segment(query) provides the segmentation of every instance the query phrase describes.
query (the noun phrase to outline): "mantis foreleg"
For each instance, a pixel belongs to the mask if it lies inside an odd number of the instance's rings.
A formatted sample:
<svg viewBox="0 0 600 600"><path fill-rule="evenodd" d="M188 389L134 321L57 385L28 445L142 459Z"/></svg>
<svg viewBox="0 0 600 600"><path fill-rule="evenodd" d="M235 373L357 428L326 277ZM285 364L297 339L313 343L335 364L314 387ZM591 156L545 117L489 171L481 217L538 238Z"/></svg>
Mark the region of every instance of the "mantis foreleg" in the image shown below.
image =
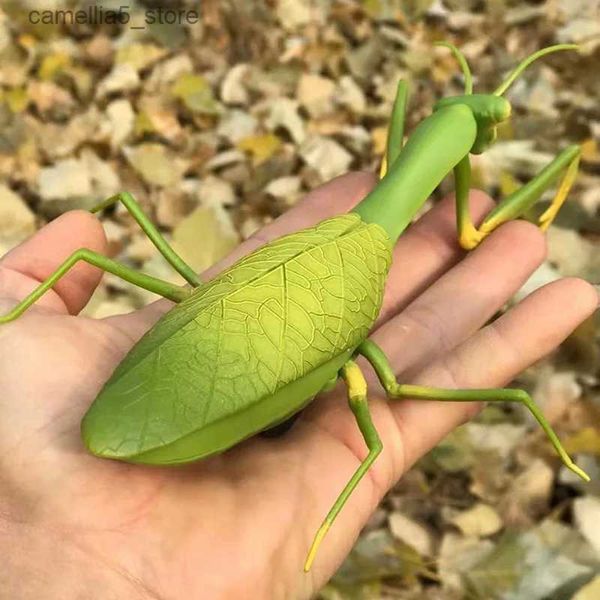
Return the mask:
<svg viewBox="0 0 600 600"><path fill-rule="evenodd" d="M408 83L404 80L400 80L398 86L387 135L386 150L380 171L380 178L384 177L387 171L388 166L392 164L401 152L403 145L404 130L406 111L408 100Z"/></svg>
<svg viewBox="0 0 600 600"><path fill-rule="evenodd" d="M111 206L119 201L123 201L123 204L162 255L177 272L192 286L197 287L201 284L201 280L191 267L178 255L144 213L134 197L129 192L123 192L109 198L93 208L91 212L95 213Z"/></svg>
<svg viewBox="0 0 600 600"><path fill-rule="evenodd" d="M573 145L566 148L545 167L536 177L500 202L487 216L479 228L475 227L469 214L468 205L468 198L470 183L470 165L468 155L463 158L454 169L456 192L457 214L457 222L460 245L466 249L471 249L477 246L482 239L503 223L521 216L542 196L545 191L555 183L563 172L565 172L556 194L550 206L540 217L539 224L542 230L546 230L553 220L564 202L571 187L576 177L581 151L579 146Z"/></svg>
<svg viewBox="0 0 600 600"><path fill-rule="evenodd" d="M305 562L304 570L309 571L317 551L322 541L335 519L354 490L382 450L382 443L372 421L367 400L367 385L364 377L358 365L353 361L348 361L340 371L340 375L347 385L349 405L355 416L358 425L369 451L366 457L357 469L340 494L322 523L315 536Z"/></svg>
<svg viewBox="0 0 600 600"><path fill-rule="evenodd" d="M0 317L0 325L14 320L20 316L59 281L77 262L84 261L105 271L115 275L128 282L155 293L175 302L179 302L189 296L190 290L181 286L177 286L156 278L136 271L88 249L81 249L74 252L62 265L30 294L13 308L7 315Z"/></svg>
<svg viewBox="0 0 600 600"><path fill-rule="evenodd" d="M562 446L556 434L528 393L520 389L502 388L480 389L445 389L411 385L399 384L387 358L379 346L370 340L366 340L358 347L358 352L370 362L387 394L390 398L407 398L429 400L465 402L476 401L485 401L492 402L499 401L518 402L526 406L544 430L565 466L586 481L590 480L589 476L574 463Z"/></svg>

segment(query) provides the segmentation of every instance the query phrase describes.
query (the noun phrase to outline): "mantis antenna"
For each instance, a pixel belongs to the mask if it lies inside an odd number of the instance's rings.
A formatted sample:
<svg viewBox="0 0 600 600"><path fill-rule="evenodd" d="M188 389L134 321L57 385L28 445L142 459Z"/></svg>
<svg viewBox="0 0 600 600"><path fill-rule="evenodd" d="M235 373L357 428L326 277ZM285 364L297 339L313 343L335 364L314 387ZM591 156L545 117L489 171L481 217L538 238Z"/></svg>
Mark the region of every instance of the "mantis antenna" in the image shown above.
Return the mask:
<svg viewBox="0 0 600 600"><path fill-rule="evenodd" d="M560 44L556 45L550 46L532 54L523 60L510 74L507 78L493 93L493 95L499 96L503 95L512 84L527 67L539 58L552 53L565 50L578 50L579 46L576 44Z"/></svg>
<svg viewBox="0 0 600 600"><path fill-rule="evenodd" d="M462 71L465 83L465 95L471 95L473 92L472 74L468 63L463 53L454 45L448 42L440 41L433 44L436 46L442 46L450 49L453 55L459 63Z"/></svg>

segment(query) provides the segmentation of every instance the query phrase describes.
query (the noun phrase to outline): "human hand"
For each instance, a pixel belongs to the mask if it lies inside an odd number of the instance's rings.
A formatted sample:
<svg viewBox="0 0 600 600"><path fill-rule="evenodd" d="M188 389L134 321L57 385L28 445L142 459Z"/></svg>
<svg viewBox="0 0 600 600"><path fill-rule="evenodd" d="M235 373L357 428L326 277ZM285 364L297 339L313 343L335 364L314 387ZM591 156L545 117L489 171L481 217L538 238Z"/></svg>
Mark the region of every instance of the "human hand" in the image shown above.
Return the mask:
<svg viewBox="0 0 600 600"><path fill-rule="evenodd" d="M367 451L341 388L317 398L302 414L290 432L278 439L255 437L221 455L179 468L147 467L99 459L86 453L80 440L79 421L123 355L171 304L163 300L133 314L97 320L76 316L89 299L101 275L96 269L81 263L21 319L0 327L0 444L0 594L2 598L169 600L200 598L309 598L334 574L382 496L412 464L457 425L474 415L480 405L423 401L386 402L368 366L372 415L384 445L383 452L348 502L323 543L311 573L301 570L315 530ZM497 387L555 348L599 303L594 288L582 280L564 279L540 289L492 324L483 327L544 259L544 238L534 226L519 220L502 226L464 259L456 241L452 199L439 203L402 236L396 247L381 314L372 336L386 351L401 381L441 387ZM6 256L0 264L0 315L44 280L72 251L84 246L103 253L107 245L99 221L87 213L75 212L63 215ZM375 182L370 175L355 173L338 179L316 191L210 271L208 277L266 241L351 208ZM480 217L490 209L491 201L481 193L472 193L472 213Z"/></svg>

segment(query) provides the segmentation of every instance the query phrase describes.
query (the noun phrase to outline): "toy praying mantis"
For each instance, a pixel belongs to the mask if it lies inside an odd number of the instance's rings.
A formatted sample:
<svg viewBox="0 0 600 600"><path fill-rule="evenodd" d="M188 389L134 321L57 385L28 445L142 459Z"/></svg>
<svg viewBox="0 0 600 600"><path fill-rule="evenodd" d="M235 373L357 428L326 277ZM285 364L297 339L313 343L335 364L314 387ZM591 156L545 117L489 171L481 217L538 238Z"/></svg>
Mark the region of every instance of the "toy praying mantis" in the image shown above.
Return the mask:
<svg viewBox="0 0 600 600"><path fill-rule="evenodd" d="M79 261L86 262L177 303L140 340L118 366L85 415L81 425L83 441L90 452L100 457L156 465L172 465L190 462L223 451L250 436L287 420L341 378L346 384L350 406L369 451L333 505L316 534L303 568L308 572L318 548L344 504L382 450L382 443L370 417L366 381L355 359L360 354L372 365L388 397L452 401L513 401L525 405L541 425L565 465L586 481L590 477L571 460L543 415L526 392L519 389L442 389L398 383L384 352L367 337L379 313L394 244L429 196L447 174L455 173L458 239L463 248L472 249L501 224L519 217L562 177L555 198L538 223L545 230L560 209L576 176L580 152L578 145L566 148L531 181L499 203L478 228L474 225L467 209L470 174L469 154L482 153L495 139L497 125L510 117L511 105L502 95L529 64L548 53L577 48L566 44L548 47L527 57L492 94L473 94L471 72L464 56L452 45L446 43L461 65L465 83L465 94L440 100L403 145L404 120L408 95L406 82L400 82L393 110L380 182L350 213L330 218L310 228L283 237L249 254L205 284L169 245L126 191L99 204L95 213L121 200L160 252L189 285L180 287L138 272L85 248L74 253L41 285L0 320L3 324L18 318Z"/></svg>

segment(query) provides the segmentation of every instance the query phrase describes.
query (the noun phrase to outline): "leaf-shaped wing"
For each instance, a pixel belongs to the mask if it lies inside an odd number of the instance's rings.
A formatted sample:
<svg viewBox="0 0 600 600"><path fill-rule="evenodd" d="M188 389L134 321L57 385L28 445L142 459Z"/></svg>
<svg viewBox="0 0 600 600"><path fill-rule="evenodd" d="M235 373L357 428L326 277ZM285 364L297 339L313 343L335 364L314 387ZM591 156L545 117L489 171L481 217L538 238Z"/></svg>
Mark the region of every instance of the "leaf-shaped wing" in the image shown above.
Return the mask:
<svg viewBox="0 0 600 600"><path fill-rule="evenodd" d="M132 457L172 444L178 440L252 408L349 349L355 348L366 336L380 309L384 285L391 258L388 238L380 226L364 224L357 215L349 214L327 220L312 228L283 237L245 257L169 312L146 334L117 368L86 416L83 425L86 442L92 451L105 456ZM286 413L267 415L258 422L248 414L247 425L238 424L227 442L231 445L301 407L285 406Z"/></svg>

